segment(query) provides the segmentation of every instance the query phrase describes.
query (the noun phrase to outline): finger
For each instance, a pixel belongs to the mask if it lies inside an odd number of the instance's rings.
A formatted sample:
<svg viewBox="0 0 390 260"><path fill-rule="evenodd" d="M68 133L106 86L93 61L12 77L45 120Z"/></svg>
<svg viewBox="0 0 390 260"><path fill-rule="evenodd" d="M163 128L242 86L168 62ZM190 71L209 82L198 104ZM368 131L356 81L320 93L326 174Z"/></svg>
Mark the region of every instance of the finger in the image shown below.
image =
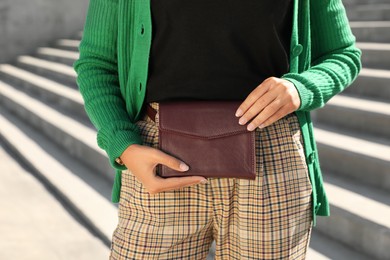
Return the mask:
<svg viewBox="0 0 390 260"><path fill-rule="evenodd" d="M286 105L281 108L275 113L264 121L261 125L261 128L267 127L268 126L279 120L284 117L290 113L288 109L288 105Z"/></svg>
<svg viewBox="0 0 390 260"><path fill-rule="evenodd" d="M136 177L145 187L147 191L151 194L155 194L163 191L172 190L180 188L194 185L207 182L207 179L202 176L194 176L178 177L174 177L164 178L156 174L156 167L148 168L141 171L145 174L137 175ZM153 172L153 174L146 174L149 172Z"/></svg>
<svg viewBox="0 0 390 260"><path fill-rule="evenodd" d="M256 116L268 105L272 102L274 101L278 94L274 91L270 91L268 92L267 92L252 105L243 115L239 120L239 125L243 125L250 121L251 120Z"/></svg>
<svg viewBox="0 0 390 260"><path fill-rule="evenodd" d="M263 111L258 114L258 116L253 119L247 127L248 130L251 131L255 129L257 127L263 128L264 126L264 122L270 118L270 117L276 113L283 107L284 107L284 104L281 99L276 99L271 103L267 106L267 107L263 109Z"/></svg>
<svg viewBox="0 0 390 260"><path fill-rule="evenodd" d="M238 117L242 116L257 100L267 92L269 88L273 81L273 77L270 77L265 80L248 95L238 108L235 115Z"/></svg>
<svg viewBox="0 0 390 260"><path fill-rule="evenodd" d="M160 188L160 191L165 191L177 189L194 185L207 182L207 179L201 176L189 176L187 177L178 177L160 178L159 177L157 181Z"/></svg>
<svg viewBox="0 0 390 260"><path fill-rule="evenodd" d="M160 150L156 150L156 155L155 153L157 163L160 163L174 170L181 171L181 172L186 171L189 169L189 166L182 161Z"/></svg>

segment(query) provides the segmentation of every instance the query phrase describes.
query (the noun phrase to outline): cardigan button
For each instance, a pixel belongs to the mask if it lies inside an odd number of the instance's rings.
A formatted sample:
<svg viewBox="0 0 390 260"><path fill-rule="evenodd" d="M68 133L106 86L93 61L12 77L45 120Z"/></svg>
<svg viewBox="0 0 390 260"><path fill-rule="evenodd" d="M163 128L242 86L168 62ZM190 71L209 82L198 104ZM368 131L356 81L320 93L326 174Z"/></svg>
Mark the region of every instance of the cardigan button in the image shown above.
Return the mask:
<svg viewBox="0 0 390 260"><path fill-rule="evenodd" d="M321 206L321 202L318 202L316 206L315 207L315 212L316 214L319 210Z"/></svg>
<svg viewBox="0 0 390 260"><path fill-rule="evenodd" d="M315 157L315 152L314 151L309 155L308 160L308 161L311 165L314 161Z"/></svg>
<svg viewBox="0 0 390 260"><path fill-rule="evenodd" d="M303 46L301 44L297 44L299 45L294 46L293 51L293 55L296 56L300 55L301 54L303 50Z"/></svg>
<svg viewBox="0 0 390 260"><path fill-rule="evenodd" d="M141 35L143 35L145 30L144 31L144 26L145 25L141 24L141 33L140 31Z"/></svg>

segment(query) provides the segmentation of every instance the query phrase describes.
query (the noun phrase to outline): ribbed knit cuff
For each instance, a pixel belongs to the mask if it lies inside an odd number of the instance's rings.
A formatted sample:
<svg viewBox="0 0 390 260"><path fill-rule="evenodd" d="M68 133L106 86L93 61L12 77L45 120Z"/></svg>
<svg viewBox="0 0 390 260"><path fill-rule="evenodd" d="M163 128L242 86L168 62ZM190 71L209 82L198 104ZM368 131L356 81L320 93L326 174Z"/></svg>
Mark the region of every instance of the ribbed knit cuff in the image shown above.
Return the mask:
<svg viewBox="0 0 390 260"><path fill-rule="evenodd" d="M134 132L130 131L120 131L122 132L117 132L115 136L111 138L111 142L109 142L106 150L107 153L110 161L110 164L115 168L119 170L123 170L126 169L126 166L118 164L115 160L118 157L125 151L127 147L133 144L138 144L142 145L144 143L143 142L140 135Z"/></svg>
<svg viewBox="0 0 390 260"><path fill-rule="evenodd" d="M118 130L113 130L109 128L102 129L98 131L97 138L97 142L99 147L106 151L107 155L108 155L109 161L112 167L118 170L125 170L127 166L118 164L115 160L118 157L125 151L127 147L133 144L138 144L142 145L143 141L139 133L133 125L132 130L128 129L119 128Z"/></svg>
<svg viewBox="0 0 390 260"><path fill-rule="evenodd" d="M282 78L291 82L292 82L297 90L301 101L300 106L297 110L298 111L305 110L311 105L313 98L313 93L300 81L293 77L292 73L288 74L286 74L281 77Z"/></svg>

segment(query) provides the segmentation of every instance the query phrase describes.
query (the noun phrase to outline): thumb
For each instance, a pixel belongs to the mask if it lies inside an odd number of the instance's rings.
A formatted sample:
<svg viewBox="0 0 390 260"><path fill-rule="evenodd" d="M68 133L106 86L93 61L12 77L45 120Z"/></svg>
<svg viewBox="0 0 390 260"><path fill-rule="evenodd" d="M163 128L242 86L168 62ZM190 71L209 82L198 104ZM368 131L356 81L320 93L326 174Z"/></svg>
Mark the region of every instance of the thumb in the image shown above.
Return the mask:
<svg viewBox="0 0 390 260"><path fill-rule="evenodd" d="M159 149L157 153L158 159L158 163L160 163L174 170L184 172L189 170L189 166L187 164L180 160L160 150Z"/></svg>

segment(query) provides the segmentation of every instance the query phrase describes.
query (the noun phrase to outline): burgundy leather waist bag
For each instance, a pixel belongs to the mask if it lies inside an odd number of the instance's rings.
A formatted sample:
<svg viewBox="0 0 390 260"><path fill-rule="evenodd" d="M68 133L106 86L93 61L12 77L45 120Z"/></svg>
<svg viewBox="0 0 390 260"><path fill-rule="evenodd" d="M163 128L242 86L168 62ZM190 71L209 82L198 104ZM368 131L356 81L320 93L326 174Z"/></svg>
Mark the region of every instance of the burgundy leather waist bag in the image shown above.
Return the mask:
<svg viewBox="0 0 390 260"><path fill-rule="evenodd" d="M162 177L175 177L193 175L200 175L206 177L241 178L248 179L256 179L255 131L248 131L245 125L239 125L235 112L241 103L237 101L170 101L159 103L158 119L159 137L159 149L183 161L189 166L189 170L185 172L180 172L160 164L158 173ZM147 113L152 119L157 112L147 103Z"/></svg>

